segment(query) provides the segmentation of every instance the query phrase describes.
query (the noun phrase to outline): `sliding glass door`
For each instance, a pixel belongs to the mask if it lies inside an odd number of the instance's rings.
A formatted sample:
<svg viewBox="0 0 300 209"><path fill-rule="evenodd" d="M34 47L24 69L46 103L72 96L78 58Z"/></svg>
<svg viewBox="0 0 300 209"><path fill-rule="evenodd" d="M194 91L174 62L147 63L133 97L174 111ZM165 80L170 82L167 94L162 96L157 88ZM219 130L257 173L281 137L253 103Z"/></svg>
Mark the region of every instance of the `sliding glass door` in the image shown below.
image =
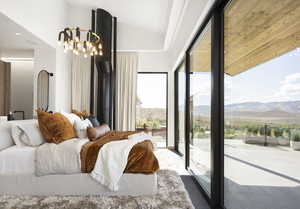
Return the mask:
<svg viewBox="0 0 300 209"><path fill-rule="evenodd" d="M211 23L209 23L199 37L190 52L190 88L189 92L190 98L189 97L190 109L190 137L188 149L189 149L189 165L196 178L209 195L210 194L211 174Z"/></svg>
<svg viewBox="0 0 300 209"><path fill-rule="evenodd" d="M167 77L167 73L138 73L137 80L137 91L136 114L136 126L137 130L145 130L153 136L153 142L157 147L164 148L167 146Z"/></svg>
<svg viewBox="0 0 300 209"><path fill-rule="evenodd" d="M178 75L182 66L178 66L176 86L186 92L181 99L178 91L176 101L178 118L177 123L182 136L186 136L188 140L183 141L186 148L186 165L196 178L210 201L211 208L244 209L298 209L300 204L300 162L300 70L300 1L290 0L253 0L249 1L237 0L221 0L216 2L211 12L206 16L197 33L185 53L186 70L182 70L186 74ZM179 112L185 108L185 113ZM185 125L180 124L183 120Z"/></svg>

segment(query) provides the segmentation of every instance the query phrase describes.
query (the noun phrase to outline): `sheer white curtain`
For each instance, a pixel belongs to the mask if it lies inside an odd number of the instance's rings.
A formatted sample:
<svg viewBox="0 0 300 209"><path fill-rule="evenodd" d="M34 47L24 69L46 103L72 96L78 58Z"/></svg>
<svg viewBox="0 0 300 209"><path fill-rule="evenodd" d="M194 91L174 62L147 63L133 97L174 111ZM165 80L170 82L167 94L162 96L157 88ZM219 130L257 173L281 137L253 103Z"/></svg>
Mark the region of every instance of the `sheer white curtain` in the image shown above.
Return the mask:
<svg viewBox="0 0 300 209"><path fill-rule="evenodd" d="M117 54L117 58L116 81L116 95L117 93L116 100L116 130L135 130L136 110L136 93L137 75L138 61L138 57L136 53L131 53L123 52Z"/></svg>
<svg viewBox="0 0 300 209"><path fill-rule="evenodd" d="M72 54L72 62L71 66L72 70L71 72L72 80L72 90L71 88L72 96L71 94L72 102L72 109L74 109L82 111L86 110L88 113L90 110L90 79L91 75L90 66L90 58L84 58L83 56L79 56Z"/></svg>

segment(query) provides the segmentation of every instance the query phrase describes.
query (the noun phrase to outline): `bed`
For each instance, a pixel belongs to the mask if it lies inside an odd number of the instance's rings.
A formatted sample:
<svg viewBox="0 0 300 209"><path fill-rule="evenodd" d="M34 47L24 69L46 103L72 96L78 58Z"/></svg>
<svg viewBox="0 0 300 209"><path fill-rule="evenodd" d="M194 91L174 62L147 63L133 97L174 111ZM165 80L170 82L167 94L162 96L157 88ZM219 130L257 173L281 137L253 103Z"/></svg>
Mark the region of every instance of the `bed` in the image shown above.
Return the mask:
<svg viewBox="0 0 300 209"><path fill-rule="evenodd" d="M36 151L37 147L22 147L14 145L0 151L0 194L3 195L7 194L8 195L134 195L151 195L157 193L157 177L156 173L151 174L129 173L124 173L119 182L119 187L118 191L112 191L94 180L89 173L77 173L65 175L56 175L36 176ZM3 131L1 128L0 132Z"/></svg>

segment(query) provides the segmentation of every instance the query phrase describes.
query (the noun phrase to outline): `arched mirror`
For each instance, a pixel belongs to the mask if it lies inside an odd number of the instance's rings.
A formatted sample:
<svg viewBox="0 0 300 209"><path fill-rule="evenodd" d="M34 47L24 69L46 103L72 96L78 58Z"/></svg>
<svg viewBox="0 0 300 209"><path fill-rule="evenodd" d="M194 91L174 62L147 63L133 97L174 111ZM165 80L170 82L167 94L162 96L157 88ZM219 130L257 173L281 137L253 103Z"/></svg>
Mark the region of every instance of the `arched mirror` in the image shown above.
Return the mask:
<svg viewBox="0 0 300 209"><path fill-rule="evenodd" d="M53 75L53 74L46 71L47 70L43 70L38 73L37 89L37 108L42 108L40 109L48 110L49 104L49 77Z"/></svg>

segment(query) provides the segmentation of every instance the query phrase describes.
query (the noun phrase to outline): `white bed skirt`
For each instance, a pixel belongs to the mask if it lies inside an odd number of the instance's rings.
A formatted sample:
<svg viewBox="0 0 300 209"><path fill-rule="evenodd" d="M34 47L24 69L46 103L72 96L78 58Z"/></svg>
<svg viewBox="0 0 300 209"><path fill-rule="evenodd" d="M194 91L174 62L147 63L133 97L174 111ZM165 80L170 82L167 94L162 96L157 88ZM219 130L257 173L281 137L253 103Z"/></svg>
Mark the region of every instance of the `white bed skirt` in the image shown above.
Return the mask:
<svg viewBox="0 0 300 209"><path fill-rule="evenodd" d="M91 178L92 177L88 174L56 175L52 175L40 177L35 177L37 176L29 174L27 175L11 175L7 176L3 175L0 175L0 194L15 195L131 195L135 196L140 195L151 195L156 194L157 190L157 175L155 174L146 175L142 174L124 174L121 179L119 183L119 189L117 192L113 192L108 189Z"/></svg>

